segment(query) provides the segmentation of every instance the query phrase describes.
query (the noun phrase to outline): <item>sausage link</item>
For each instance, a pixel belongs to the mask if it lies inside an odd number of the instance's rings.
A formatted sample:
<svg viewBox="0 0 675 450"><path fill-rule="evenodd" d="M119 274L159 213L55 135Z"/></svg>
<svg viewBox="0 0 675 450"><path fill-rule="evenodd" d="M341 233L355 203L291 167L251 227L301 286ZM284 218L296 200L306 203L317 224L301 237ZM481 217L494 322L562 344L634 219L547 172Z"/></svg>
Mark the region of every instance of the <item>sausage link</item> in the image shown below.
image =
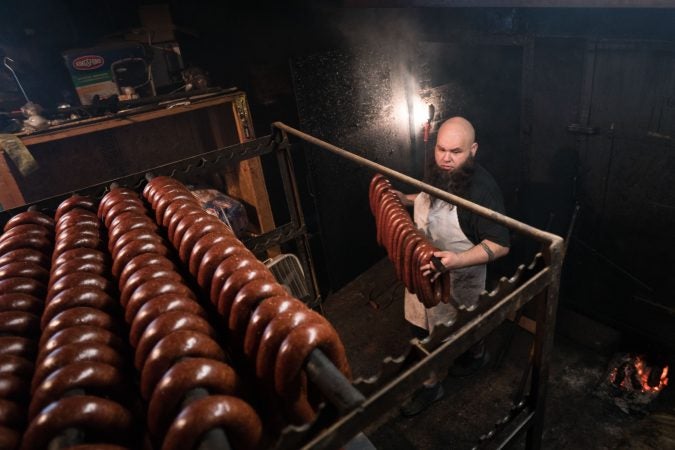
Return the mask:
<svg viewBox="0 0 675 450"><path fill-rule="evenodd" d="M0 313L0 335L12 335L31 338L34 338L38 336L40 332L40 320L37 315L23 311L4 311Z"/></svg>
<svg viewBox="0 0 675 450"><path fill-rule="evenodd" d="M157 343L166 336L173 332L180 330L187 330L201 333L213 339L217 338L214 331L208 322L202 317L180 311L173 311L161 315L151 322L145 329L136 347L134 363L137 369L141 369L149 354Z"/></svg>
<svg viewBox="0 0 675 450"><path fill-rule="evenodd" d="M24 378L30 378L34 370L34 366L33 362L25 358L18 356L6 354L0 356L0 374L12 374Z"/></svg>
<svg viewBox="0 0 675 450"><path fill-rule="evenodd" d="M52 270L50 280L48 287L51 287L54 283L67 274L78 273L86 273L100 276L106 274L109 267L107 265L95 260L77 259L72 259L61 264Z"/></svg>
<svg viewBox="0 0 675 450"><path fill-rule="evenodd" d="M128 194L126 195L118 196L117 198L111 199L105 203L101 202L97 214L100 219L105 223L107 222L107 227L109 227L111 221L118 215L129 210L135 210L135 208L127 209L128 206L146 209L142 201L137 195Z"/></svg>
<svg viewBox="0 0 675 450"><path fill-rule="evenodd" d="M74 260L95 263L93 262L109 267L110 262L108 255L97 249L85 248L75 248L64 252L59 255L53 261L51 271L54 272L62 265Z"/></svg>
<svg viewBox="0 0 675 450"><path fill-rule="evenodd" d="M173 311L180 311L187 314L194 314L206 319L206 313L202 307L191 298L178 294L172 293L157 296L146 302L137 312L131 324L130 333L130 342L132 346L136 347L143 333L148 325L154 320L161 315Z"/></svg>
<svg viewBox="0 0 675 450"><path fill-rule="evenodd" d="M64 310L53 317L44 328L40 337L39 346L41 348L49 338L57 332L70 327L81 326L92 326L111 331L117 334L119 330L118 325L111 315L99 309L90 307L81 306L71 308Z"/></svg>
<svg viewBox="0 0 675 450"><path fill-rule="evenodd" d="M45 228L38 225L30 224L26 224L22 225L19 225L5 232L0 235L0 243L10 239L15 239L27 236L29 235L43 237L49 239L53 237L53 232Z"/></svg>
<svg viewBox="0 0 675 450"><path fill-rule="evenodd" d="M199 265L208 250L217 244L222 244L223 247L230 248L237 246L240 242L234 237L217 232L212 232L206 234L199 238L199 239L189 251L188 266L189 271L193 276L197 276Z"/></svg>
<svg viewBox="0 0 675 450"><path fill-rule="evenodd" d="M149 241L143 241L139 242L131 242L124 246L117 254L112 266L112 272L115 277L119 277L122 270L130 260L139 255L145 253L152 253L164 256L168 255L169 251L165 245Z"/></svg>
<svg viewBox="0 0 675 450"><path fill-rule="evenodd" d="M51 254L53 247L52 239L48 239L43 236L29 235L19 238L21 239L8 239L0 243L0 257L11 251L19 249L34 249L47 255Z"/></svg>
<svg viewBox="0 0 675 450"><path fill-rule="evenodd" d="M34 392L31 399L28 414L29 422L50 403L55 399L61 398L70 390L81 389L90 394L99 392L109 396L113 393L115 398L121 398L126 396L125 392L127 389L123 375L118 368L102 362L90 361L83 361L67 365L54 371L48 376L44 380Z"/></svg>
<svg viewBox="0 0 675 450"><path fill-rule="evenodd" d="M173 267L169 268L165 268L162 266L157 266L151 265L140 269L131 275L121 288L120 300L122 305L126 305L129 299L137 287L148 281L155 279L167 279L176 282L182 282L183 278L175 271Z"/></svg>
<svg viewBox="0 0 675 450"><path fill-rule="evenodd" d="M25 380L13 374L0 374L0 398L21 402L24 401L28 391L28 386Z"/></svg>
<svg viewBox="0 0 675 450"><path fill-rule="evenodd" d="M16 336L0 336L0 356L9 355L18 356L29 360L30 361L34 360L36 352L36 345L34 340L32 339Z"/></svg>
<svg viewBox="0 0 675 450"><path fill-rule="evenodd" d="M193 389L200 388L206 389L212 394L240 396L243 390L241 380L237 374L231 367L224 363L210 359L202 358L189 358L176 363L165 373L157 384L150 400L148 408L148 427L152 435L157 437L164 436L168 427L179 412L180 405L188 392Z"/></svg>
<svg viewBox="0 0 675 450"><path fill-rule="evenodd" d="M181 242L177 246L180 260L188 262L190 253L200 238L205 235L214 231L219 233L224 238L225 236L232 235L230 231L225 224L218 219L214 218L215 219L195 225L187 229L182 238Z"/></svg>
<svg viewBox="0 0 675 450"><path fill-rule="evenodd" d="M279 349L287 335L295 328L309 324L318 324L323 322L324 320L320 315L307 308L298 310L290 311L277 315L268 323L260 340L255 362L255 367L257 378L274 386L275 365Z"/></svg>
<svg viewBox="0 0 675 450"><path fill-rule="evenodd" d="M134 191L130 189L126 188L117 187L105 194L99 203L97 214L100 218L106 215L108 210L111 206L119 201L126 199L136 199L140 200L139 195Z"/></svg>
<svg viewBox="0 0 675 450"><path fill-rule="evenodd" d="M61 202L57 208L55 213L54 220L58 223L59 219L65 214L72 210L77 209L81 209L96 213L97 209L97 205L95 201L89 197L74 194L69 198Z"/></svg>
<svg viewBox="0 0 675 450"><path fill-rule="evenodd" d="M369 201L371 212L375 215L375 209L374 198L375 188L385 180L385 178L381 173L376 173L372 178L369 187Z"/></svg>
<svg viewBox="0 0 675 450"><path fill-rule="evenodd" d="M43 283L47 283L49 278L49 272L44 267L32 262L19 262L6 263L0 267L0 280L16 277L32 278Z"/></svg>
<svg viewBox="0 0 675 450"><path fill-rule="evenodd" d="M105 224L106 228L110 227L115 217L125 212L132 212L141 215L147 214L147 210L140 201L124 200L111 206L109 210L108 209L108 214L104 217L103 222Z"/></svg>
<svg viewBox="0 0 675 450"><path fill-rule="evenodd" d="M101 233L100 224L80 224L74 225L56 234L55 238L57 242L63 240L71 239L75 237L82 236L100 237Z"/></svg>
<svg viewBox="0 0 675 450"><path fill-rule="evenodd" d="M259 447L262 437L262 424L259 417L250 405L242 400L231 396L209 396L194 401L184 408L172 424L167 433L161 450L177 450L193 448L197 445L200 437L211 429L222 427L235 448L250 449L254 450Z"/></svg>
<svg viewBox="0 0 675 450"><path fill-rule="evenodd" d="M19 293L31 295L42 299L46 294L47 288L45 284L32 278L19 277L0 280L0 295L4 294Z"/></svg>
<svg viewBox="0 0 675 450"><path fill-rule="evenodd" d="M40 412L31 422L24 435L21 448L27 450L42 448L47 448L50 441L62 431L68 428L78 428L113 442L125 443L129 440L133 424L132 417L128 410L115 402L98 397L79 395L63 398L51 404Z"/></svg>
<svg viewBox="0 0 675 450"><path fill-rule="evenodd" d="M138 287L136 289L130 297L126 305L124 305L125 311L125 321L130 324L133 320L138 311L145 303L154 298L163 294L173 293L196 300L193 292L186 286L180 282L173 281L169 279L154 279L145 282Z"/></svg>
<svg viewBox="0 0 675 450"><path fill-rule="evenodd" d="M0 265L4 266L6 264L14 262L29 262L34 263L44 268L48 268L50 264L50 256L40 251L30 248L17 248L17 249L9 251L0 256Z"/></svg>
<svg viewBox="0 0 675 450"><path fill-rule="evenodd" d="M3 231L8 231L16 226L24 224L34 224L42 226L52 231L54 230L54 220L50 217L37 211L24 211L13 216L4 226Z"/></svg>
<svg viewBox="0 0 675 450"><path fill-rule="evenodd" d="M270 282L263 280L254 280L243 286L238 292L232 303L231 309L223 314L227 318L230 338L238 340L239 344L243 344L247 326L254 311L257 307L264 299L276 296L288 296L289 294L283 286L275 282Z"/></svg>
<svg viewBox="0 0 675 450"><path fill-rule="evenodd" d="M161 197L152 205L155 212L155 218L158 223L162 223L164 220L166 210L169 205L175 201L180 200L197 202L191 193L187 193L181 190L174 190L168 193L163 193Z"/></svg>
<svg viewBox="0 0 675 450"><path fill-rule="evenodd" d="M305 398L303 398L301 386L301 373L305 360L314 348L320 348L339 370L349 379L351 375L344 348L336 332L325 319L321 324L309 324L295 328L289 333L279 349L276 359L275 370L275 388L278 394L288 402L298 422L303 424L314 419L314 412Z"/></svg>
<svg viewBox="0 0 675 450"><path fill-rule="evenodd" d="M46 297L47 304L60 293L66 290L80 287L85 288L96 289L109 294L114 290L113 286L110 280L106 277L86 272L76 272L72 273L66 274L54 281Z"/></svg>
<svg viewBox="0 0 675 450"><path fill-rule="evenodd" d="M165 372L176 362L181 358L194 357L203 357L221 361L225 361L225 354L218 344L210 337L201 333L187 330L179 330L171 333L160 340L154 347L146 359L141 372L141 382L140 387L143 398L149 400L155 386Z"/></svg>
<svg viewBox="0 0 675 450"><path fill-rule="evenodd" d="M219 314L227 320L229 318L229 314L233 300L241 288L251 281L257 280L266 281L270 283L276 282L274 277L265 265L255 260L249 266L235 270L232 274L228 276L219 293L217 301L217 307Z"/></svg>
<svg viewBox="0 0 675 450"><path fill-rule="evenodd" d="M164 241L155 231L142 228L137 228L137 229L129 231L121 236L114 244L111 250L111 254L114 261L117 254L128 242L151 241L160 244L164 244Z"/></svg>
<svg viewBox="0 0 675 450"><path fill-rule="evenodd" d="M157 266L158 269L162 268L165 269L175 269L175 266L170 259L163 255L152 253L142 253L132 258L124 267L118 279L118 284L121 288L126 285L129 279L134 273L143 268L149 266Z"/></svg>
<svg viewBox="0 0 675 450"><path fill-rule="evenodd" d="M209 299L217 299L217 294L225 280L220 269L220 265L225 265L234 264L229 260L240 262L244 260L250 260L252 256L251 252L239 245L230 245L224 242L216 244L204 254L197 271L197 282L204 290L208 290L210 294Z"/></svg>
<svg viewBox="0 0 675 450"><path fill-rule="evenodd" d="M92 361L105 363L120 368L125 367L125 361L117 351L104 344L96 342L86 342L82 343L77 343L67 344L55 350L45 357L35 369L31 385L32 393L39 386L48 375L62 367L79 362Z"/></svg>
<svg viewBox="0 0 675 450"><path fill-rule="evenodd" d="M0 311L23 311L38 315L42 313L44 301L39 298L32 295L21 293L12 293L8 294L0 294Z"/></svg>
<svg viewBox="0 0 675 450"><path fill-rule="evenodd" d="M303 310L307 308L301 301L289 296L275 296L263 300L254 311L248 324L244 340L244 355L251 361L255 361L259 345L260 340L267 325L274 317L287 311Z"/></svg>
<svg viewBox="0 0 675 450"><path fill-rule="evenodd" d="M123 236L130 231L139 230L156 231L158 230L158 226L150 221L146 216L139 216L135 215L127 221L119 222L117 226L108 228L108 249L111 251L116 242Z"/></svg>
<svg viewBox="0 0 675 450"><path fill-rule="evenodd" d="M78 248L83 248L101 250L105 248L105 243L99 235L76 235L63 239L57 239L53 253L53 260L56 260L60 255L66 251Z"/></svg>
<svg viewBox="0 0 675 450"><path fill-rule="evenodd" d="M59 235L73 228L76 228L82 226L87 226L100 227L100 222L96 214L81 210L76 210L66 214L61 219L56 225L55 230L55 235Z"/></svg>
<svg viewBox="0 0 675 450"><path fill-rule="evenodd" d="M183 219L190 216L202 215L204 211L200 206L189 203L187 204L178 200L170 205L165 215L165 219L162 225L166 227L168 237L173 243L176 233L176 229ZM181 205L184 207L180 208L176 207L177 213L171 216L167 215L172 211L174 205Z"/></svg>
<svg viewBox="0 0 675 450"><path fill-rule="evenodd" d="M200 227L209 223L215 223L218 219L202 211L202 213L185 216L178 224L173 234L170 238L176 249L179 248L185 234L187 234L188 230L193 227L198 227L194 229L199 229Z"/></svg>
<svg viewBox="0 0 675 450"><path fill-rule="evenodd" d="M151 218L144 214L140 214L135 211L129 211L118 214L115 218L114 217L107 228L109 232L113 232L113 235L123 234L123 230L131 229L132 224L136 222L145 222L149 227L158 226ZM130 228L126 228L128 224Z"/></svg>
<svg viewBox="0 0 675 450"><path fill-rule="evenodd" d="M42 361L52 352L68 344L87 343L101 343L121 353L124 348L124 344L118 336L108 330L94 326L82 325L78 325L61 330L53 334L44 344L39 350L38 356L36 364L39 366Z"/></svg>
<svg viewBox="0 0 675 450"><path fill-rule="evenodd" d="M64 290L51 299L45 308L41 318L41 327L44 329L51 320L58 314L67 309L81 306L86 307L90 307L101 310L113 316L118 312L118 306L117 302L107 294L99 289L87 287L75 287Z"/></svg>

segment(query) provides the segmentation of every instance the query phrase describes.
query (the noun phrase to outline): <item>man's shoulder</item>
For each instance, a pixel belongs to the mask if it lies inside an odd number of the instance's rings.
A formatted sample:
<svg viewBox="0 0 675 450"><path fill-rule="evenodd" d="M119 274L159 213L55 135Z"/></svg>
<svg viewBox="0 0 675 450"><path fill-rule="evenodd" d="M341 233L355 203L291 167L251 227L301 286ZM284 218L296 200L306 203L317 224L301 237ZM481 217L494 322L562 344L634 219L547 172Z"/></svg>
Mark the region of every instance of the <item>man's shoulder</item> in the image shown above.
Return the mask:
<svg viewBox="0 0 675 450"><path fill-rule="evenodd" d="M501 189L492 175L480 164L476 163L475 165L475 169L471 184L472 197L477 198L483 197L501 196Z"/></svg>

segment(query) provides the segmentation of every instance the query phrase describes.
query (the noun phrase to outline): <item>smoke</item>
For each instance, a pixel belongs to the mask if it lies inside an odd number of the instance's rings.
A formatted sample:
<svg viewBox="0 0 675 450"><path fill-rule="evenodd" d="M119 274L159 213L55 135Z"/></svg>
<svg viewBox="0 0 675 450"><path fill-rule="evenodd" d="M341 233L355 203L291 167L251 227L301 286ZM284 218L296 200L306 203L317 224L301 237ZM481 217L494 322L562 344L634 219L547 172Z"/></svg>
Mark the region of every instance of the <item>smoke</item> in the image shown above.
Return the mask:
<svg viewBox="0 0 675 450"><path fill-rule="evenodd" d="M348 49L355 57L354 69L363 80L358 86L356 93L361 98L369 98L374 90L382 95L378 96L379 121L383 123L394 124L402 136L418 133L428 117L428 106L423 100L424 68L420 56L420 44L424 39L424 34L415 11L410 9L400 9L354 10L346 10L338 19L336 25L344 40Z"/></svg>

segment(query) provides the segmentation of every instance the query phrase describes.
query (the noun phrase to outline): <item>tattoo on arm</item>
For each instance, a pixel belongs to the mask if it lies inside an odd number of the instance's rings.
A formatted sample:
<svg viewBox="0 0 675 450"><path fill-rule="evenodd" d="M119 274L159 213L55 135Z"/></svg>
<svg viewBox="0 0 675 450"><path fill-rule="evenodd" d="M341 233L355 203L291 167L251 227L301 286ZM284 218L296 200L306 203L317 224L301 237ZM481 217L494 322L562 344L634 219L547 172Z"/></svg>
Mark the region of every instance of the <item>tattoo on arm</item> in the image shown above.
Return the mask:
<svg viewBox="0 0 675 450"><path fill-rule="evenodd" d="M495 258L495 254L485 242L480 242L479 244L483 249L486 253L488 257L488 262L493 261Z"/></svg>

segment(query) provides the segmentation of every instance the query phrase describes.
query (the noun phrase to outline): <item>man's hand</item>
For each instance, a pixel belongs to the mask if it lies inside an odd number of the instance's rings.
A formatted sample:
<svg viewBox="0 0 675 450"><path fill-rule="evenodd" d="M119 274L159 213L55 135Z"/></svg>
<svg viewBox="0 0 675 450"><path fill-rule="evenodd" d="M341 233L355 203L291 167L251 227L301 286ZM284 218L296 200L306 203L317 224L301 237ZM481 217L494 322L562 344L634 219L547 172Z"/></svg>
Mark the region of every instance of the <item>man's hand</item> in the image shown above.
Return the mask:
<svg viewBox="0 0 675 450"><path fill-rule="evenodd" d="M443 265L444 269L441 271L431 263L424 265L420 267L424 276L431 276L432 283L441 273L456 268L459 259L457 254L449 251L438 251L433 253L433 257L434 256L440 259L440 263Z"/></svg>
<svg viewBox="0 0 675 450"><path fill-rule="evenodd" d="M414 203L414 201L418 194L405 194L400 191L396 190L392 190L393 193L397 196L404 206L412 206Z"/></svg>
<svg viewBox="0 0 675 450"><path fill-rule="evenodd" d="M444 267L443 271L439 271L432 263L427 264L420 267L424 276L432 276L431 281L433 281L444 271L451 270L475 265L484 264L508 254L509 249L486 239L477 245L464 252L458 253L447 251L438 251L433 253L433 256L439 257Z"/></svg>

